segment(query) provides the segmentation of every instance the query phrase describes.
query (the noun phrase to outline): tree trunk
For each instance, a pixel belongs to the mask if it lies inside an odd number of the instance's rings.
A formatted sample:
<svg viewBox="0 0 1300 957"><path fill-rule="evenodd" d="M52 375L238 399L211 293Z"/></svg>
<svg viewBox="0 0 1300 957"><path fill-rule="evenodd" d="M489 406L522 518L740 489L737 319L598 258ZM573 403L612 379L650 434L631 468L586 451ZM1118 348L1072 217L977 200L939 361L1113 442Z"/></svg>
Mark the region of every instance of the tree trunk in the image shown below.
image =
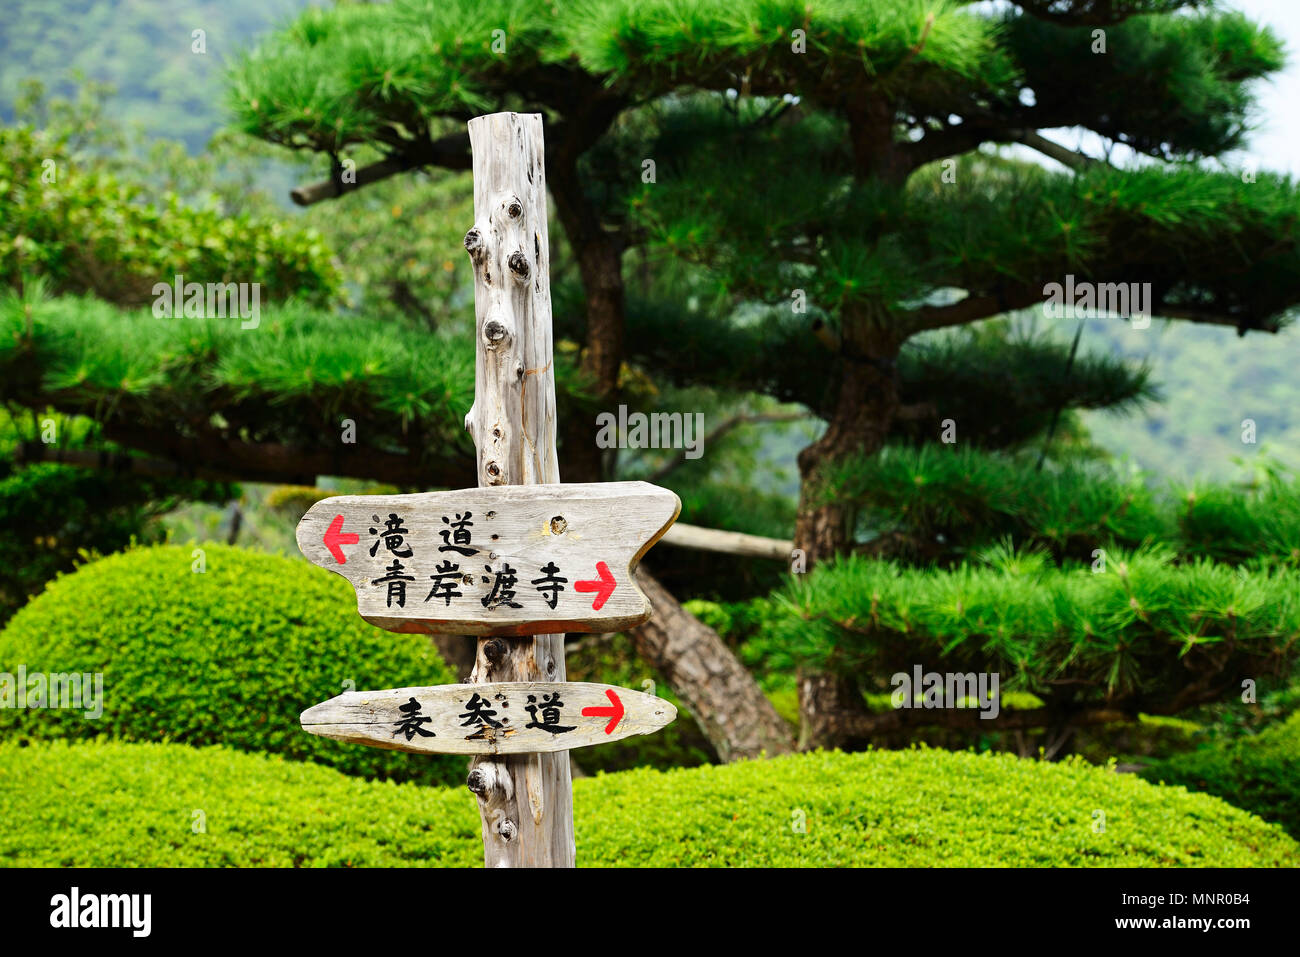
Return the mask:
<svg viewBox="0 0 1300 957"><path fill-rule="evenodd" d="M799 750L812 750L818 748L852 748L867 742L860 732L868 716L857 682L830 673L800 668L797 680L800 708Z"/></svg>
<svg viewBox="0 0 1300 957"><path fill-rule="evenodd" d="M794 749L790 726L781 718L750 673L715 633L688 613L642 564L637 571L638 584L650 600L654 610L652 619L631 632L639 655L657 669L685 703L724 762L786 753Z"/></svg>
<svg viewBox="0 0 1300 957"><path fill-rule="evenodd" d="M550 181L557 212L577 264L585 296L587 332L582 368L593 380L596 399L607 409L617 403L624 341L625 300L621 266L623 247L622 237L603 228L595 208L585 195L576 167L576 155L567 149L553 153ZM595 444L595 421L576 417L564 423L566 473L576 482L597 482L603 479L601 451Z"/></svg>
<svg viewBox="0 0 1300 957"><path fill-rule="evenodd" d="M888 332L888 314L882 309L868 310L846 309L841 336L841 374L835 406L825 434L799 454L801 486L794 546L804 552L805 570L846 551L851 547L855 515L844 506L822 498L829 469L848 456L877 453L883 445L898 408L896 363L900 342ZM845 747L853 742L851 729L866 711L857 682L830 672L816 672L801 668L798 677L801 722L800 749Z"/></svg>
<svg viewBox="0 0 1300 957"><path fill-rule="evenodd" d="M476 350L475 400L465 422L476 443L479 486L560 482L555 440L556 413L549 277L549 252L542 117L535 114L498 113L475 118L468 123L473 157L475 224L464 239L475 272ZM474 758L467 782L479 801L486 866L573 867L575 864L570 763L566 752ZM519 638L479 639L473 683L508 681L566 681L563 633Z"/></svg>
<svg viewBox="0 0 1300 957"><path fill-rule="evenodd" d="M453 672L456 681L464 681L468 680L477 662L476 640L473 636L455 635L433 635L432 641L440 656Z"/></svg>
<svg viewBox="0 0 1300 957"><path fill-rule="evenodd" d="M654 619L632 632L639 655L655 670L666 677L695 716L723 761L789 752L793 746L793 736L752 677L718 635L685 611L672 595L642 569L638 577L654 608ZM598 401L612 411L619 398L619 376L623 355L625 311L621 237L606 230L583 191L572 150L556 150L548 173L558 214L576 259L586 298L587 337L583 368L593 378ZM594 442L595 421L574 420L565 424L565 471L576 481L599 481L603 478L601 452Z"/></svg>

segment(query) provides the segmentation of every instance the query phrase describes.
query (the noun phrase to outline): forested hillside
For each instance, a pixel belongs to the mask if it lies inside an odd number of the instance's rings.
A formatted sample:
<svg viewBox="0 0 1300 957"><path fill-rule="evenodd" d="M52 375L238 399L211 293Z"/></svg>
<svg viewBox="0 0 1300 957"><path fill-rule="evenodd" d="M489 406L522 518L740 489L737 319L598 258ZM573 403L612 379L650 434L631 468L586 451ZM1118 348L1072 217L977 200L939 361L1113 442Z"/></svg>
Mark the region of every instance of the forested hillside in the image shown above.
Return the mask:
<svg viewBox="0 0 1300 957"><path fill-rule="evenodd" d="M1270 461L1300 469L1300 329L1290 327L1273 336L1240 337L1230 328L1154 322L1144 331L1117 320L1094 319L1087 323L1080 346L1148 361L1162 398L1135 415L1122 418L1101 413L1084 413L1084 420L1096 442L1118 456L1128 456L1136 465L1159 476L1185 480L1202 477L1218 480L1243 478L1243 462L1262 468ZM1243 420L1254 421L1254 443L1243 441ZM1063 334L1072 334L1073 320L1064 321Z"/></svg>
<svg viewBox="0 0 1300 957"><path fill-rule="evenodd" d="M129 124L140 123L147 133L185 142L192 152L201 149L222 123L222 70L237 51L247 46L256 36L280 24L308 4L301 0L70 0L8 0L4 5L4 25L0 33L0 120L12 121L14 100L23 80L36 77L55 95L68 96L75 94L77 72L89 80L111 83L118 93L113 99L114 118ZM205 53L194 53L194 30L203 30Z"/></svg>

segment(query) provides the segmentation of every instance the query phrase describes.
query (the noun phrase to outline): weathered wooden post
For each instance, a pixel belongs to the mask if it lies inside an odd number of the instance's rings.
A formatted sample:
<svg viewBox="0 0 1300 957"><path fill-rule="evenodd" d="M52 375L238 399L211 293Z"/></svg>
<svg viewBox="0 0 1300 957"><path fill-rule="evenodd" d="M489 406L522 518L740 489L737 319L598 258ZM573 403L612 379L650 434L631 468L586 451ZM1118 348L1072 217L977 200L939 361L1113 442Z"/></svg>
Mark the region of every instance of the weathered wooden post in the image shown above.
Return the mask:
<svg viewBox="0 0 1300 957"><path fill-rule="evenodd" d="M626 689L565 681L564 631L605 632L633 627L650 618L651 607L635 581L635 565L676 519L681 504L673 492L642 482L560 485L555 441L556 427L542 118L538 115L499 113L470 120L476 221L465 237L476 282L476 382L474 403L465 420L477 447L479 489L387 496L337 496L315 503L297 526L298 546L310 560L347 578L357 591L358 612L370 623L397 632L479 636L475 669L468 684L349 692L305 710L301 725L313 734L409 752L474 754L467 785L478 796L487 866L574 866L575 851L568 749L655 731L675 718L675 708L659 698Z"/></svg>
<svg viewBox="0 0 1300 957"><path fill-rule="evenodd" d="M468 122L473 161L475 223L463 241L475 268L476 376L474 403L464 421L476 445L479 486L559 484L549 268L548 221L542 117L538 114L495 113ZM479 797L486 866L575 866L570 758L562 752L474 759L467 786ZM471 681L566 681L564 633L516 639L481 638Z"/></svg>

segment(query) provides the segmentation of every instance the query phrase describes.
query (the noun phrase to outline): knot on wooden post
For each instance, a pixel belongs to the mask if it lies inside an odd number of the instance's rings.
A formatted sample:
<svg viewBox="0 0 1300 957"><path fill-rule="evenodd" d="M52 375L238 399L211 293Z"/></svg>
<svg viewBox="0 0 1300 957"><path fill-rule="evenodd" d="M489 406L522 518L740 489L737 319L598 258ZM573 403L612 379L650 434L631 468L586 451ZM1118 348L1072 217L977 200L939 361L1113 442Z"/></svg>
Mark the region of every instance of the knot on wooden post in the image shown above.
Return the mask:
<svg viewBox="0 0 1300 957"><path fill-rule="evenodd" d="M512 274L516 280L522 283L526 283L530 277L531 268L525 254L521 251L517 250L510 255L508 259L508 266Z"/></svg>
<svg viewBox="0 0 1300 957"><path fill-rule="evenodd" d="M464 240L464 245L467 252L476 264L481 260L485 252L485 244L481 233L476 227L472 227L466 234Z"/></svg>
<svg viewBox="0 0 1300 957"><path fill-rule="evenodd" d="M507 818L501 822L498 828L498 832L502 840L508 843L513 840L517 832L516 824L511 820Z"/></svg>
<svg viewBox="0 0 1300 957"><path fill-rule="evenodd" d="M491 665L498 665L502 660L506 651L506 643L499 638L494 638L484 643L483 652L485 657Z"/></svg>
<svg viewBox="0 0 1300 957"><path fill-rule="evenodd" d="M512 219L517 219L522 215L523 207L521 202L518 197L513 196L506 202L506 211L508 216Z"/></svg>
<svg viewBox="0 0 1300 957"><path fill-rule="evenodd" d="M514 786L509 774L501 764L488 760L472 765L467 778L467 787L486 805L500 805L511 800L514 795Z"/></svg>
<svg viewBox="0 0 1300 957"><path fill-rule="evenodd" d="M470 791L481 797L486 795L488 784L488 775L480 768L474 768L469 773L467 779L467 786Z"/></svg>
<svg viewBox="0 0 1300 957"><path fill-rule="evenodd" d="M509 334L509 330L504 323L497 319L490 319L485 322L483 332L485 341L491 346L495 346L500 345L502 341L506 339Z"/></svg>

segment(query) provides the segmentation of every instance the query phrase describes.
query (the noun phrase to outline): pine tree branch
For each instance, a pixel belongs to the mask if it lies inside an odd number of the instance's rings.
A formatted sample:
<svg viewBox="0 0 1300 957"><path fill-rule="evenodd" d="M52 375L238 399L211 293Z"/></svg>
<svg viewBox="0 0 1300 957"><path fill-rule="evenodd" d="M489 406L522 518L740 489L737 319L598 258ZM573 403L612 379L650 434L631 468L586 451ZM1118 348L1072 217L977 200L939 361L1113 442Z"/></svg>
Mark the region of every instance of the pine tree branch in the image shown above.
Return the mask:
<svg viewBox="0 0 1300 957"><path fill-rule="evenodd" d="M1133 16L1170 13L1183 8L1193 9L1207 6L1207 0L1016 0L1017 5L1027 13L1040 19L1063 26L1113 26Z"/></svg>
<svg viewBox="0 0 1300 957"><path fill-rule="evenodd" d="M38 442L27 441L20 444L15 455L15 463L25 465L39 463L59 464L125 474L164 478L194 479L216 481L237 481L236 477L221 471L165 459L133 455L128 452L106 449L66 449Z"/></svg>
<svg viewBox="0 0 1300 957"><path fill-rule="evenodd" d="M659 543L681 548L789 562L794 548L794 541L722 530L712 529L676 521L664 534Z"/></svg>
<svg viewBox="0 0 1300 957"><path fill-rule="evenodd" d="M1081 153L1071 150L1044 137L1032 129L1008 130L1006 135L1008 139L1026 146L1078 172L1086 171L1102 161Z"/></svg>
<svg viewBox="0 0 1300 957"><path fill-rule="evenodd" d="M964 324L1019 309L1032 307L1046 301L1042 291L1045 285L1059 280L1050 278L1002 290L997 294L974 294L948 306L929 306L902 311L902 322L909 336L923 331ZM1164 305L1158 301L1152 304L1152 313L1155 318L1178 319L1204 324L1235 327L1240 336L1251 330L1276 333L1283 327L1276 318L1250 318L1227 313Z"/></svg>
<svg viewBox="0 0 1300 957"><path fill-rule="evenodd" d="M471 156L469 152L467 134L453 134L426 143L410 152L395 154L383 160L356 169L356 183L343 183L333 178L297 187L291 191L291 199L300 206L308 206L341 195L421 166L435 166L455 170L467 170L471 168Z"/></svg>
<svg viewBox="0 0 1300 957"><path fill-rule="evenodd" d="M445 459L421 462L412 456L358 445L339 445L336 449L322 450L267 443L236 441L211 433L192 438L161 431L105 424L103 429L105 437L118 444L173 462L183 471L193 469L196 475L205 472L222 479L313 485L319 475L374 479L400 485L456 487L467 484L473 473L473 460ZM99 467L97 452L80 460L66 459L66 464ZM218 468L196 463L220 463Z"/></svg>
<svg viewBox="0 0 1300 957"><path fill-rule="evenodd" d="M928 133L919 140L902 147L912 170L939 159L972 152L983 143L1020 143L1078 172L1086 170L1105 161L1067 148L1044 137L1031 127L997 125L991 117Z"/></svg>
<svg viewBox="0 0 1300 957"><path fill-rule="evenodd" d="M920 140L899 146L912 170L937 160L970 152L986 141L995 140L997 131L985 126L966 123L959 126L954 126L928 132Z"/></svg>
<svg viewBox="0 0 1300 957"><path fill-rule="evenodd" d="M971 295L955 303L944 306L928 306L902 311L903 322L910 335L923 331L964 324L1041 303L1044 299L1042 291L1044 283L1036 283L1002 290L999 294L987 294Z"/></svg>

